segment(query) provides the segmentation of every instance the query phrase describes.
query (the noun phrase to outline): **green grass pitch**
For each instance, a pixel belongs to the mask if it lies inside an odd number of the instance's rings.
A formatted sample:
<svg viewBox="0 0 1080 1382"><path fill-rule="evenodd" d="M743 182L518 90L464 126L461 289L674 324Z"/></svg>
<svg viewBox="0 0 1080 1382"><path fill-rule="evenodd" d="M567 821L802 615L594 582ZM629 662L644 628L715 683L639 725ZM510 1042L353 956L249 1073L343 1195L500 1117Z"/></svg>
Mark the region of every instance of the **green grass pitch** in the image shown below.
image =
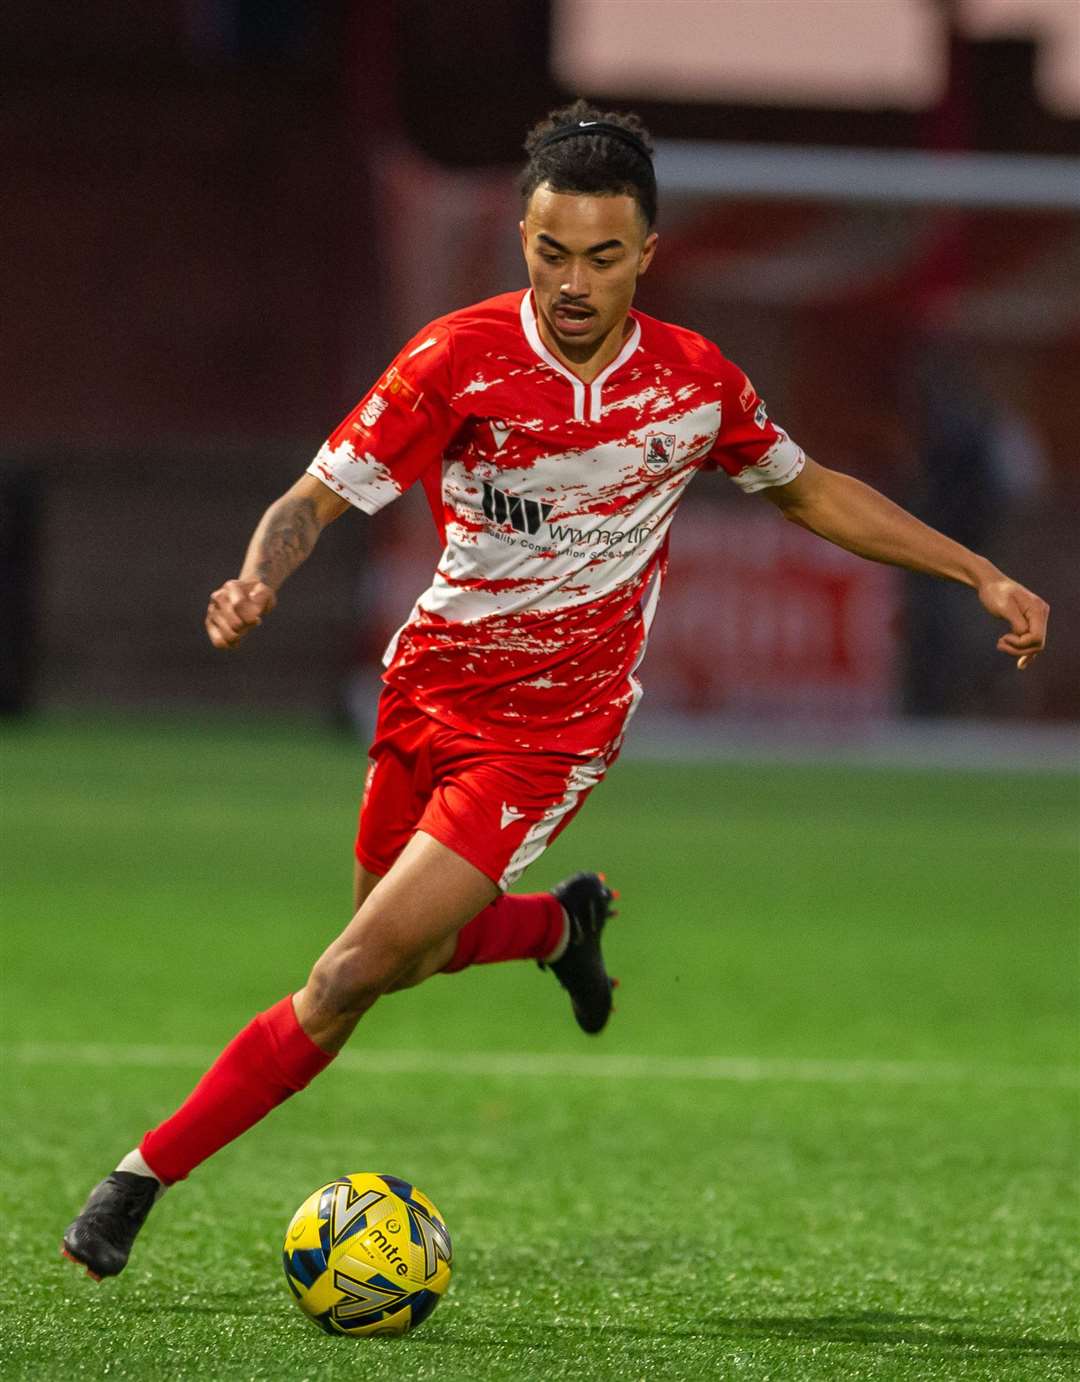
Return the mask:
<svg viewBox="0 0 1080 1382"><path fill-rule="evenodd" d="M336 1066L160 1203L123 1277L98 1287L57 1256L60 1234L92 1184L186 1093L207 1059L256 1011L302 980L310 960L348 917L349 849L363 752L312 727L132 722L55 722L5 729L2 1307L0 1376L47 1379L620 1379L1051 1379L1080 1377L1076 1282L1077 1150L1076 781L1066 776L622 763L526 883L541 887L578 867L603 867L623 895L607 950L622 983L615 1020L599 1041L581 1037L552 978L523 963L442 978L379 1005ZM328 1340L294 1309L279 1267L280 1240L292 1211L317 1184L349 1170L388 1171L415 1180L443 1210L456 1240L450 1296L415 1335L400 1341Z"/></svg>

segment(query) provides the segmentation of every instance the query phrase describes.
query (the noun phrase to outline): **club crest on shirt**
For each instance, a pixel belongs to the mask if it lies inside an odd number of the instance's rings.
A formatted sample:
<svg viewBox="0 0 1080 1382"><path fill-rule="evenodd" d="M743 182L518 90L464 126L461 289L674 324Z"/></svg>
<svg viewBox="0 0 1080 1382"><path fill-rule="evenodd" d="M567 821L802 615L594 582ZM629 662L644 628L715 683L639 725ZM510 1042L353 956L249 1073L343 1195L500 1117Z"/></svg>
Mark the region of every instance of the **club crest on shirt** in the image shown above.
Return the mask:
<svg viewBox="0 0 1080 1382"><path fill-rule="evenodd" d="M662 471L670 465L674 457L676 444L676 435L671 433L649 433L645 439L644 448L644 460L647 467L654 472Z"/></svg>

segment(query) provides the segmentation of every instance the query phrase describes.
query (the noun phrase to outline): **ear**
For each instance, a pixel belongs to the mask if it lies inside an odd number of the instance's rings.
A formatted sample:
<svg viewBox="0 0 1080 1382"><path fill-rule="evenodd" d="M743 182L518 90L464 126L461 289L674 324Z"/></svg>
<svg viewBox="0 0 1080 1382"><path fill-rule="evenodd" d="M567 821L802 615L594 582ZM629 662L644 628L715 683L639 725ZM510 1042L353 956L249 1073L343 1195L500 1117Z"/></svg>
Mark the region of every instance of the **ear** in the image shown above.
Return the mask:
<svg viewBox="0 0 1080 1382"><path fill-rule="evenodd" d="M648 269L654 256L658 241L658 236L657 232L652 232L647 237L643 245L639 261L638 276L644 275Z"/></svg>
<svg viewBox="0 0 1080 1382"><path fill-rule="evenodd" d="M519 223L519 230L522 249L523 253L527 253L527 235L525 221L521 220Z"/></svg>

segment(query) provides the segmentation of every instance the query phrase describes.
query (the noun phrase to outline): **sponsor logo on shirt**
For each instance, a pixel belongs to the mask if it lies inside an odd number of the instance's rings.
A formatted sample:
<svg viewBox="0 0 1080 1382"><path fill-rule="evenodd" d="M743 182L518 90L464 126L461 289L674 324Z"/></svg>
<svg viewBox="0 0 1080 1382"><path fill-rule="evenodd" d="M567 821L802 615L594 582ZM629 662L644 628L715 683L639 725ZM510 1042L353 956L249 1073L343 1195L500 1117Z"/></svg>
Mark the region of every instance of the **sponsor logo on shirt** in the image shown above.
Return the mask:
<svg viewBox="0 0 1080 1382"><path fill-rule="evenodd" d="M524 498L502 491L483 480L483 512L488 519L499 524L508 523L517 532L535 535L554 509L554 504Z"/></svg>
<svg viewBox="0 0 1080 1382"><path fill-rule="evenodd" d="M378 393L374 393L367 401L360 414L360 420L365 428L373 428L388 406L387 398Z"/></svg>
<svg viewBox="0 0 1080 1382"><path fill-rule="evenodd" d="M395 367L391 367L381 387L392 401L404 405L414 412L422 399L423 393L419 391L403 378Z"/></svg>
<svg viewBox="0 0 1080 1382"><path fill-rule="evenodd" d="M392 403L403 406L414 412L424 395L402 377L395 367L391 367L377 389L364 404L359 416L360 424L352 424L356 430L373 428Z"/></svg>
<svg viewBox="0 0 1080 1382"><path fill-rule="evenodd" d="M639 545L647 539L652 531L649 525L642 525L629 529L611 529L603 528L583 529L563 524L551 523L550 528L552 540L557 543L568 543L577 548L616 547L625 542L630 548ZM573 555L586 555L582 552Z"/></svg>
<svg viewBox="0 0 1080 1382"><path fill-rule="evenodd" d="M664 470L671 462L675 454L676 440L676 435L672 433L649 433L646 438L644 445L644 457L645 463L650 470L657 472Z"/></svg>
<svg viewBox="0 0 1080 1382"><path fill-rule="evenodd" d="M651 533L650 525L641 525L627 529L585 528L549 521L556 504L521 497L498 489L486 481L481 481L483 493L483 510L485 517L502 529L504 524L523 536L535 536L546 522L551 541L556 549L582 558L598 548L617 549L625 545L627 549L635 547L648 539ZM522 540L497 529L493 535L501 541L515 545ZM538 551L549 550L524 541L524 547Z"/></svg>

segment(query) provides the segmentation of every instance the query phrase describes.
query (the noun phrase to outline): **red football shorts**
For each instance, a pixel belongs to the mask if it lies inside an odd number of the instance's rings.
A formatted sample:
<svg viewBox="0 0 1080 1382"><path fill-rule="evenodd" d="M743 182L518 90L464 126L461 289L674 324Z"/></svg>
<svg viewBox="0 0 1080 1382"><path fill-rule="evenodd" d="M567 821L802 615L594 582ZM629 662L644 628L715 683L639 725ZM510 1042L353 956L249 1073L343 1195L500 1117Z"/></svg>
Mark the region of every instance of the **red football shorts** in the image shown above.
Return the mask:
<svg viewBox="0 0 1080 1382"><path fill-rule="evenodd" d="M571 820L606 770L608 760L511 748L451 727L427 715L391 685L382 690L354 852L364 869L384 876L417 829L426 832L474 865L502 889L509 888Z"/></svg>

